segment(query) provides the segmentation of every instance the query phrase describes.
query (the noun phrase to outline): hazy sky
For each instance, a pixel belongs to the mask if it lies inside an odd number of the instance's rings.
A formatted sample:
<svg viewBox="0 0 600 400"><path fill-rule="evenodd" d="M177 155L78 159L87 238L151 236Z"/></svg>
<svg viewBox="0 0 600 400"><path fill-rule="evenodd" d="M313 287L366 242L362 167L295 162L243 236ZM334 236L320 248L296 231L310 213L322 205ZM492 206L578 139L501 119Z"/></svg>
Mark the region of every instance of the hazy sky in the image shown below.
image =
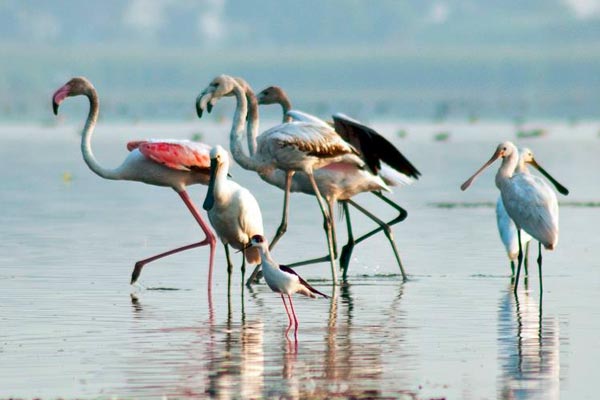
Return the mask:
<svg viewBox="0 0 600 400"><path fill-rule="evenodd" d="M600 0L530 0L525 2L518 0L428 0L418 1L386 0L302 0L263 0L255 1L233 0L106 0L99 2L71 0L0 0L0 43L42 43L52 45L87 44L124 44L138 43L156 45L200 46L289 45L343 45L380 43L426 43L440 41L482 42L486 43L513 42L517 36L524 42L559 39L564 40L582 40L596 38L600 17Z"/></svg>
<svg viewBox="0 0 600 400"><path fill-rule="evenodd" d="M443 112L511 116L522 113L549 116L600 116L600 46L600 0L257 0L114 0L92 1L70 0L0 0L0 116L19 117L46 114L46 97L54 87L74 75L86 75L109 97L103 114L180 116L189 113L190 86L199 88L217 74L226 73L242 76L258 88L275 83L288 89L299 104L315 111L339 108L369 114L373 109L395 115L430 116Z"/></svg>

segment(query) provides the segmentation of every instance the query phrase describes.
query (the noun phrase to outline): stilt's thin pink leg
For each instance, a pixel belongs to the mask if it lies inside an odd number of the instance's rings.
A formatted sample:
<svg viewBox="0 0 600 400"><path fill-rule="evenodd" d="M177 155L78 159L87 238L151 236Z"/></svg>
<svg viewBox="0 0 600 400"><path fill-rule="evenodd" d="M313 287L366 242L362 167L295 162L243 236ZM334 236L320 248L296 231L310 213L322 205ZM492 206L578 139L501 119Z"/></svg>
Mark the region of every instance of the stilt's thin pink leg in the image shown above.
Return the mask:
<svg viewBox="0 0 600 400"><path fill-rule="evenodd" d="M294 333L295 339L297 342L297 335L299 324L299 323L297 319L293 305L292 298L291 300L291 295L288 294L288 298L290 303L290 307L292 312L295 323L295 331Z"/></svg>
<svg viewBox="0 0 600 400"><path fill-rule="evenodd" d="M139 277L142 269L146 264L167 256L180 252L206 245L210 246L209 266L208 289L211 290L212 284L212 271L216 249L216 240L214 235L194 205L186 191L178 192L178 193L194 217L201 227L206 236L203 241L195 243L174 249L136 262L131 279L131 284L135 283Z"/></svg>
<svg viewBox="0 0 600 400"><path fill-rule="evenodd" d="M282 293L281 296L281 298L283 302L289 322L288 326L286 330L286 338L288 334L293 322L290 314L284 297Z"/></svg>

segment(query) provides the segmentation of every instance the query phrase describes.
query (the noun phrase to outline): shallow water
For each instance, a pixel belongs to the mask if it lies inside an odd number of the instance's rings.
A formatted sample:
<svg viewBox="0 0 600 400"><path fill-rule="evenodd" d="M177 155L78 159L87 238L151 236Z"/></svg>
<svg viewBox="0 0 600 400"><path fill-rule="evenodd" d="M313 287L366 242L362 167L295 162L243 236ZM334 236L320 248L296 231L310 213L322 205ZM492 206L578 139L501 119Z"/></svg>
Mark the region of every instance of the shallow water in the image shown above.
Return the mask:
<svg viewBox="0 0 600 400"><path fill-rule="evenodd" d="M280 298L263 285L242 290L239 270L235 270L231 296L228 300L223 247L218 247L212 299L206 293L208 249L200 248L156 262L145 268L138 288L127 285L134 261L202 238L198 228L173 191L135 183L105 181L92 174L81 160L76 126L64 125L54 127L0 126L2 163L0 269L0 397L189 398L209 395L220 398L389 397L397 398L520 399L595 398L596 363L600 355L599 262L596 228L600 223L600 190L597 123L573 127L547 123L548 136L518 142L531 147L542 165L572 191L568 197L561 197L561 237L557 251L544 253L544 295L540 297L534 251L530 276L516 297L512 294L507 260L495 229L493 172L486 173L464 194L458 186L491 155L499 139L515 139L512 126L499 124L450 125L376 123L423 173L422 180L389 196L408 210L409 218L392 229L410 280L403 284L388 243L381 234L356 247L349 270L350 286L331 288L327 263L297 269L323 291L332 295L331 299L293 298L300 325L298 347L283 335L288 322ZM273 255L283 263L325 254L324 237L314 197L293 195L289 228ZM139 137L191 137L200 124L102 126L94 139L95 154L104 165L116 165L126 153L124 142ZM274 232L280 216L282 193L237 167L232 172L234 179L254 191L262 207L266 232ZM226 143L227 123L202 125L209 143ZM385 219L395 217L375 196L361 195L356 200ZM368 230L373 224L353 213L356 233ZM199 205L204 198L205 188L198 186L189 190ZM436 142L433 135L442 130L452 132L447 142ZM341 242L345 239L344 222L338 221ZM394 135L400 128L409 133L403 140Z"/></svg>

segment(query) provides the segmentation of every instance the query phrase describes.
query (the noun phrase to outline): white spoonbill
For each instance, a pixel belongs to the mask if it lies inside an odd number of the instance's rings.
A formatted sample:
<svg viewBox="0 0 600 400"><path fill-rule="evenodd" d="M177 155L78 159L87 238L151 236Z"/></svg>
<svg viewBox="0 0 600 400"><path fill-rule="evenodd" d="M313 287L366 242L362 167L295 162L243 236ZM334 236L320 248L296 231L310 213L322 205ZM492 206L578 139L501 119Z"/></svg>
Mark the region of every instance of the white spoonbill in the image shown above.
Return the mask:
<svg viewBox="0 0 600 400"><path fill-rule="evenodd" d="M511 265L512 276L514 276L514 262L518 257L519 246L516 226L506 211L501 197L499 195L496 206L496 213L497 225L500 236L508 255ZM527 164L531 164L541 172L555 187L561 194L566 195L570 192L551 176L542 168L536 162L531 149L527 148L523 148L519 150L520 157L518 165L514 173L519 173L530 174ZM528 262L529 244L531 237L527 232L521 231L521 246L525 249L524 254L524 259L525 273L527 276L528 268Z"/></svg>
<svg viewBox="0 0 600 400"><path fill-rule="evenodd" d="M390 226L405 219L407 215L406 211L397 204L383 195L382 190L389 191L388 185L393 186L409 184L420 176L419 172L394 145L374 130L342 114L337 114L333 116L335 130L341 138L354 146L359 151L360 156L369 168L362 168L354 163L343 165L339 163L330 164L315 171L315 178L331 210L335 201L340 201L347 219L348 243L343 247L340 259L341 266L345 277L354 245L383 230L391 245L404 280L406 276L395 244ZM280 104L283 114L283 122L298 120L328 125L325 121L306 113L292 109L291 101L283 89L277 86L270 86L261 91L256 97L259 104ZM363 192L370 192L400 212L397 217L388 222L384 222L350 199L355 195ZM381 226L355 239L353 238L348 203ZM299 179L294 184L301 187L291 190L312 194L310 187ZM285 230L285 225L281 225L276 240ZM336 238L334 223L332 237ZM300 265L303 263L294 263L293 265ZM381 185L381 179L386 185Z"/></svg>
<svg viewBox="0 0 600 400"><path fill-rule="evenodd" d="M500 144L490 159L471 177L461 185L461 190L466 190L478 176L498 158L503 158L502 163L496 175L495 182L501 193L502 199L507 212L517 227L519 248L517 275L515 281L515 294L517 290L523 255L520 237L520 229L522 229L538 241L538 264L540 284L540 293L542 293L542 260L541 245L551 251L557 246L559 230L558 223L559 218L558 203L555 193L543 179L532 175L514 172L519 160L519 154L515 145L508 141Z"/></svg>
<svg viewBox="0 0 600 400"><path fill-rule="evenodd" d="M291 294L298 293L315 299L318 295L328 299L328 296L311 286L292 269L284 265L280 265L271 258L267 241L262 235L254 235L248 247L258 248L262 262L261 262L264 279L271 290L280 294L282 300L289 320L289 324L286 333L286 337L293 323L295 328L294 334L296 342L299 323L293 306ZM288 309L284 295L288 297L291 313Z"/></svg>
<svg viewBox="0 0 600 400"><path fill-rule="evenodd" d="M210 147L204 144L182 140L151 140L128 142L127 147L130 152L121 165L113 169L108 169L100 165L94 156L91 146L91 139L99 113L99 100L96 90L88 79L81 77L75 77L56 91L53 96L53 111L57 115L59 105L65 98L74 96L83 95L89 99L90 109L82 134L81 148L84 160L90 169L104 179L137 181L152 185L170 187L177 192L188 208L206 236L204 240L150 257L136 262L131 279L132 285L137 280L144 265L163 257L182 251L206 245L210 246L208 284L209 292L211 288L213 262L216 246L216 240L208 225L203 219L186 191L186 186L194 184L208 184L209 178L209 155Z"/></svg>
<svg viewBox="0 0 600 400"><path fill-rule="evenodd" d="M252 248L244 249L254 235L263 235L263 226L261 212L255 197L246 189L228 178L228 174L230 162L228 154L221 146L217 145L210 151L211 167L211 173L209 186L203 206L216 233L224 245L228 268L228 288L230 288L232 270L233 266L230 258L229 245L237 250L244 250L244 258L242 264L242 281L245 271L245 260L254 265L260 262L259 249Z"/></svg>
<svg viewBox="0 0 600 400"><path fill-rule="evenodd" d="M355 155L356 151L351 145L340 139L333 129L322 125L303 122L281 124L264 132L257 138L256 152L252 157L239 158L232 149L235 158L239 163L243 158L242 168L256 171L260 174L269 174L276 169L284 170L286 174L285 196L286 204L291 188L292 178L297 171L303 172L307 175L317 199L326 224L328 248L333 284L337 284L337 271L332 241L331 218L313 175L313 171L330 163L351 158L361 165L362 161ZM197 97L196 106L199 118L205 109L210 111L219 99L225 96L236 96L237 104L230 136L233 142L238 135L242 135L248 110L245 93L235 78L225 75L221 75L212 80L208 87Z"/></svg>

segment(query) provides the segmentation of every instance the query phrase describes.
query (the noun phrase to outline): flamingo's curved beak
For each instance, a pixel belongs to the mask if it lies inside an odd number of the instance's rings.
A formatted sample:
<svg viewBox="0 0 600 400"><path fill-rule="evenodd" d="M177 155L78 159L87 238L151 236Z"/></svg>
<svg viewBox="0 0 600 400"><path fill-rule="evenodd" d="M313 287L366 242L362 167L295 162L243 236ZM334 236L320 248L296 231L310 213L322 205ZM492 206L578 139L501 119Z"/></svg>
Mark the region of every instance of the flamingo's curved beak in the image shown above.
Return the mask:
<svg viewBox="0 0 600 400"><path fill-rule="evenodd" d="M205 94L203 91L197 98L195 104L197 114L198 118L202 118L204 108L203 107L202 97L203 98Z"/></svg>
<svg viewBox="0 0 600 400"><path fill-rule="evenodd" d="M198 117L201 118L205 109L210 113L212 110L214 104L213 101L214 101L213 96L213 92L206 89L196 98L196 109Z"/></svg>
<svg viewBox="0 0 600 400"><path fill-rule="evenodd" d="M219 164L215 158L211 158L210 169L210 178L207 193L205 200L203 204L203 209L207 211L212 209L214 205L214 188L216 176L219 166Z"/></svg>
<svg viewBox="0 0 600 400"><path fill-rule="evenodd" d="M568 195L569 194L569 190L553 178L545 169L540 166L534 158L527 162L532 165L535 168L543 175L554 185L558 192L564 195Z"/></svg>
<svg viewBox="0 0 600 400"><path fill-rule="evenodd" d="M461 185L461 190L464 191L470 187L470 186L477 177L487 168L495 161L499 158L503 156L503 152L499 147L494 153L490 159L466 181Z"/></svg>
<svg viewBox="0 0 600 400"><path fill-rule="evenodd" d="M67 97L68 97L70 90L70 84L66 84L60 88L56 91L52 97L52 105L54 114L57 115L58 109L61 102Z"/></svg>

